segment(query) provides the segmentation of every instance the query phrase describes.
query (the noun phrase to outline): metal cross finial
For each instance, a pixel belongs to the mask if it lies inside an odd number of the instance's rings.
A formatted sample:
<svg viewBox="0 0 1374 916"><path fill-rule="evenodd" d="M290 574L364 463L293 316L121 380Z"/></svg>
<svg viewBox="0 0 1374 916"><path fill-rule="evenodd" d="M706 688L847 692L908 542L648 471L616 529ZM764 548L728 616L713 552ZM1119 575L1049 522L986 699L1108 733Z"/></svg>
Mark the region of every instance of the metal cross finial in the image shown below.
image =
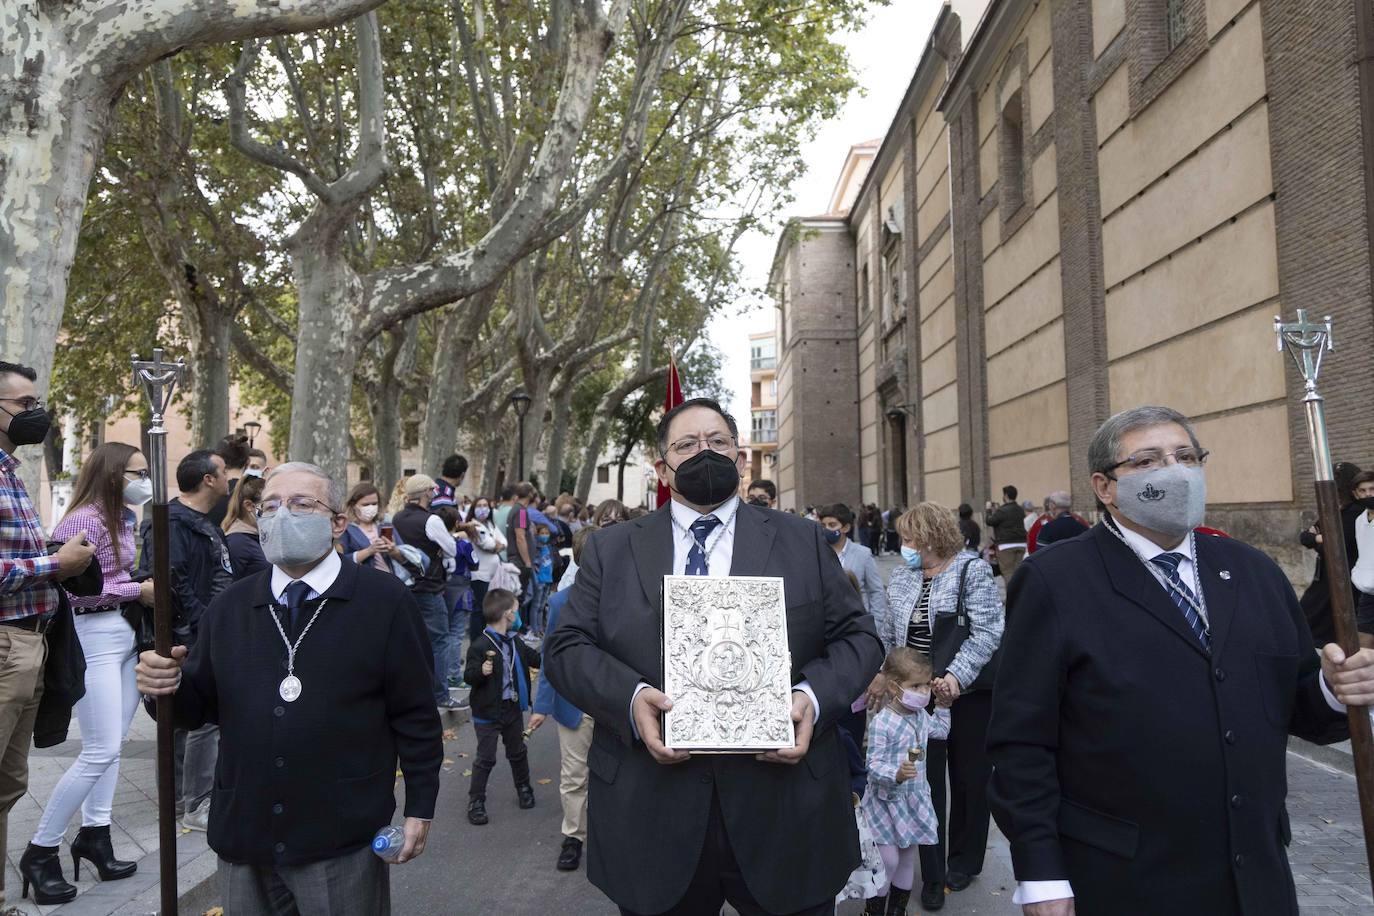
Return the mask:
<svg viewBox="0 0 1374 916"><path fill-rule="evenodd" d="M164 362L162 348L154 348L152 361L141 361L135 353L132 359L135 383L141 386L150 403L151 417L150 434L165 433L162 423L176 386L181 381L185 368L184 360L173 363Z"/></svg>
<svg viewBox="0 0 1374 916"><path fill-rule="evenodd" d="M1288 349L1302 375L1309 396L1316 396L1316 382L1319 374L1324 352L1333 351L1332 328L1332 319L1327 315L1322 322L1308 320L1306 309L1298 309L1295 322L1285 324L1280 316L1276 316L1274 322L1280 352Z"/></svg>
<svg viewBox="0 0 1374 916"><path fill-rule="evenodd" d="M162 348L154 348L152 361L141 361L135 353L132 359L135 383L141 387L148 399L151 412L150 424L147 431L149 472L153 485L153 501L155 505L165 505L167 501L166 470L166 430L163 423L175 389L184 375L185 363L179 359L176 363L164 362Z"/></svg>
<svg viewBox="0 0 1374 916"><path fill-rule="evenodd" d="M1327 437L1322 397L1317 390L1317 381L1324 354L1334 350L1332 335L1332 319L1328 315L1320 322L1308 320L1306 308L1296 311L1296 322L1284 323L1281 316L1276 316L1274 322L1279 352L1289 351L1304 381L1306 417L1315 465L1316 480L1330 480L1332 473L1332 464Z"/></svg>

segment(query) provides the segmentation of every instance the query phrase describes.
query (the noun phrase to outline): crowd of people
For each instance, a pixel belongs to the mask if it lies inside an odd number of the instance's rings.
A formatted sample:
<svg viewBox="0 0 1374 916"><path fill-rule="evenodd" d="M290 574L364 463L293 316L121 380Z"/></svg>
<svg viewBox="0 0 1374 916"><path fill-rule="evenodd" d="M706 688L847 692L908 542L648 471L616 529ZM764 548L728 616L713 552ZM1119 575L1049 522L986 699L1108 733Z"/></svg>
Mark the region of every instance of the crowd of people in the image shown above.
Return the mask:
<svg viewBox="0 0 1374 916"><path fill-rule="evenodd" d="M536 806L525 741L552 718L558 729L562 842L554 867L587 874L628 916L716 914L727 900L742 913L833 914L837 899L863 898L869 916L906 916L919 879L919 906L936 911L982 873L992 817L1008 837L1018 884L1013 900L1028 913L1297 912L1284 848L1283 749L1288 733L1325 743L1346 737L1344 707L1374 702L1374 648L1348 657L1328 641L1331 593L1320 571L1300 602L1272 560L1204 524L1206 456L1188 419L1166 408L1135 408L1103 423L1089 451L1097 524L1073 513L1068 492L1049 493L1038 510L1009 485L976 523L971 506L858 507L834 503L781 513L772 481L743 482L736 423L716 402L696 398L667 413L659 424L657 473L674 498L656 512L544 494L523 480L490 497L464 491L469 462L455 453L432 476L409 471L386 498L370 481L346 486L307 462L276 466L234 435L179 461L167 535L176 647L169 658L151 651L153 528L133 512L153 497L147 459L135 446L107 441L84 460L70 506L47 538L16 470L15 447L41 441L48 428L31 369L0 362L0 710L0 824L26 787L28 746L61 743L76 715L82 751L55 787L19 864L23 895L49 906L75 897L59 856L72 819L82 813L69 853L108 881L129 877L137 864L117 858L109 827L122 744L142 695L174 698L177 815L217 850L226 913L390 913L389 868L422 854L438 797L443 711L469 706L476 749L468 788L467 823L483 827L498 745L503 745L520 809ZM787 594L795 746L745 756L690 753L664 745L659 585L665 574L779 576ZM1343 463L1337 469L1361 629L1374 644L1374 474ZM392 821L397 770L404 781L402 840L388 857L372 854L372 835ZM1168 670L1172 703L1158 704L1159 671ZM875 558L882 552L900 557L885 582ZM1320 555L1323 533L1314 525L1301 538Z"/></svg>

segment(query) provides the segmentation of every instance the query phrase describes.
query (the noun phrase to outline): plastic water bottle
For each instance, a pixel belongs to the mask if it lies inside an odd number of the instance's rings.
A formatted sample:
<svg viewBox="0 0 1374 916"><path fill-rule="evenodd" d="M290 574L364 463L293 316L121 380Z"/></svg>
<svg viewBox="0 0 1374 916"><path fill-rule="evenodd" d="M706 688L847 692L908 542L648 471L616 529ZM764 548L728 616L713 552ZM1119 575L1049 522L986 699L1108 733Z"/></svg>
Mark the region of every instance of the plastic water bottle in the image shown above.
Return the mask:
<svg viewBox="0 0 1374 916"><path fill-rule="evenodd" d="M400 827L392 826L383 827L377 834L372 842L372 851L386 862L394 861L399 855L404 844L404 832Z"/></svg>

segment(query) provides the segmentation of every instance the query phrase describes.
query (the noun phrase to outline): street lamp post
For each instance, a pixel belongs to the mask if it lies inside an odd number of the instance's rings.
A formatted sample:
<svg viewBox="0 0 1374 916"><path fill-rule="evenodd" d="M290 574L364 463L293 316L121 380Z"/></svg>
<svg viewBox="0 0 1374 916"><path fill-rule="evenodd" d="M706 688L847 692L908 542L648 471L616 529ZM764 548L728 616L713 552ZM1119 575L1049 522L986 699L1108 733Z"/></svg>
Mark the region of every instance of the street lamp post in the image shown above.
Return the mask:
<svg viewBox="0 0 1374 916"><path fill-rule="evenodd" d="M509 399L518 419L518 479L523 482L526 478L525 459L525 432L524 421L533 399L522 391L515 391Z"/></svg>
<svg viewBox="0 0 1374 916"><path fill-rule="evenodd" d="M247 435L250 449L254 446L255 438L262 428L261 424L255 421L249 421L244 423L243 427L246 435Z"/></svg>

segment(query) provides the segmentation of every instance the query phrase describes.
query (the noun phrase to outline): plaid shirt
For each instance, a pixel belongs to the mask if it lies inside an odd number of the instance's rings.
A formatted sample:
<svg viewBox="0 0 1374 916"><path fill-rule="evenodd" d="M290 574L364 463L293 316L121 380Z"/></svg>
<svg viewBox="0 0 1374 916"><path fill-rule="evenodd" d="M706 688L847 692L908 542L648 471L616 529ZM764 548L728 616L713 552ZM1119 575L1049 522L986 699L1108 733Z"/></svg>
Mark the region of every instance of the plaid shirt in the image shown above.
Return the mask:
<svg viewBox="0 0 1374 916"><path fill-rule="evenodd" d="M0 619L11 620L56 612L60 598L55 583L59 565L56 557L46 553L47 542L37 513L16 471L21 462L0 449Z"/></svg>
<svg viewBox="0 0 1374 916"><path fill-rule="evenodd" d="M53 538L64 542L83 532L88 543L95 547L94 558L101 568L104 583L102 594L88 597L69 596L73 607L99 607L136 600L140 593L140 585L130 579L136 557L133 530L134 514L127 510L123 510L120 529L117 533L119 539L120 559L116 559L112 534L98 506L87 504L69 512L54 529Z"/></svg>

